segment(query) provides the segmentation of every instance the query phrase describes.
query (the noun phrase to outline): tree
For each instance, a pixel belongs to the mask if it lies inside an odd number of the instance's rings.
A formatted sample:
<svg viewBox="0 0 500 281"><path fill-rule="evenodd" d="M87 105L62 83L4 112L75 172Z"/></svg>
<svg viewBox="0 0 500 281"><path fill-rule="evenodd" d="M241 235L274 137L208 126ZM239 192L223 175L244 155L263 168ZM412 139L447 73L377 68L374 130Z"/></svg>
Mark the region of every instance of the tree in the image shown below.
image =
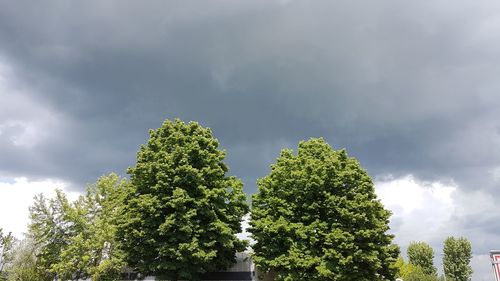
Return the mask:
<svg viewBox="0 0 500 281"><path fill-rule="evenodd" d="M241 231L242 216L248 212L248 208L241 180L227 175L228 168L223 162L226 153L218 149L218 141L213 137L210 129L204 128L195 122L185 123L177 119L173 121L166 120L159 129L151 130L147 144L142 146L138 152L136 165L128 169L131 179L132 187L124 202L124 211L118 232L123 242L122 247L126 254L129 265L146 274L160 274L171 280L185 279L190 280L197 280L202 273L226 268L235 262L235 253L246 249L246 242L239 240L235 235Z"/></svg>
<svg viewBox="0 0 500 281"><path fill-rule="evenodd" d="M69 220L76 225L81 225L80 231L70 238L68 244L61 252L61 261L52 265L53 270L61 275L66 276L74 274L76 278L85 278L92 277L92 280L118 280L122 269L125 265L123 258L123 253L119 250L118 242L115 238L117 225L117 221L123 199L128 183L112 172L111 174L98 178L96 183L87 187L85 195L80 197L72 206L68 216Z"/></svg>
<svg viewBox="0 0 500 281"><path fill-rule="evenodd" d="M9 233L6 235L3 234L3 230L4 229L0 228L0 280L4 280L5 278L5 266L9 264L12 260L12 252L15 241L15 240L11 233Z"/></svg>
<svg viewBox="0 0 500 281"><path fill-rule="evenodd" d="M398 269L398 273L397 276L405 281L437 281L441 279L438 279L437 275L429 274L425 274L420 266L415 265L410 263L406 263L403 258L404 257L399 257L395 265Z"/></svg>
<svg viewBox="0 0 500 281"><path fill-rule="evenodd" d="M124 197L131 185L124 179L122 179L117 175L113 173L106 176L101 177L95 184L88 187L86 195L84 199L84 206L87 211L88 221L88 228L90 235L88 250L88 254L91 262L87 269L88 275L92 277L92 280L118 280L123 269L126 264L124 261L124 254L120 249L119 242L116 237L117 225L121 214Z"/></svg>
<svg viewBox="0 0 500 281"><path fill-rule="evenodd" d="M48 200L41 195L35 197L35 203L31 210L31 216L32 220L29 233L38 248L37 257L42 267L48 272L61 279L79 279L92 277L92 280L118 280L121 270L124 266L123 254L119 249L117 240L115 240L117 220L128 183L115 174L111 174L102 177L94 184L87 187L86 194L74 202L69 202L62 191L57 191L55 198Z"/></svg>
<svg viewBox="0 0 500 281"><path fill-rule="evenodd" d="M440 279L436 276L438 275L428 274L424 273L422 269L420 267L416 266L414 271L409 272L403 279L405 281L437 281Z"/></svg>
<svg viewBox="0 0 500 281"><path fill-rule="evenodd" d="M444 246L443 253L444 251L443 262L444 272L447 280L460 281L465 281L469 280L473 272L470 263L472 256L472 247L470 242L464 237L456 238L452 237L448 237L444 242Z"/></svg>
<svg viewBox="0 0 500 281"><path fill-rule="evenodd" d="M278 280L358 280L362 281L393 280L397 270L394 265L399 253L399 248L391 243L393 236L387 233L390 214L377 199L371 179L356 160L348 156L345 150L334 151L324 140L320 138L300 142L297 155L287 149L283 150L276 163L272 165L270 174L258 181L258 193L253 196L250 229L252 237L256 242L252 247L254 253L253 260L261 271L274 273Z"/></svg>
<svg viewBox="0 0 500 281"><path fill-rule="evenodd" d="M7 268L7 281L50 281L54 279L41 267L40 267L36 257L37 248L32 240L29 238L18 242L13 249L12 261Z"/></svg>
<svg viewBox="0 0 500 281"><path fill-rule="evenodd" d="M56 190L56 194L55 198L47 199L41 194L35 196L34 203L30 208L30 216L31 220L28 229L28 237L33 240L34 245L37 250L36 256L38 265L43 269L53 278L68 279L72 279L74 273L78 273L77 271L69 270L61 272L57 265L63 261L62 256L63 251L71 242L71 238L83 231L83 219L73 220L71 219L78 217L66 196L61 190ZM68 266L74 266L74 264L67 262Z"/></svg>
<svg viewBox="0 0 500 281"><path fill-rule="evenodd" d="M401 278L406 281L406 277L413 272L419 269L418 268L418 267L412 264L405 262L404 258L400 256L397 260L395 264L396 269L397 267L397 272L396 277Z"/></svg>
<svg viewBox="0 0 500 281"><path fill-rule="evenodd" d="M411 242L407 250L408 259L411 264L421 267L423 272L428 275L437 275L437 269L433 266L434 251L431 246L424 242Z"/></svg>

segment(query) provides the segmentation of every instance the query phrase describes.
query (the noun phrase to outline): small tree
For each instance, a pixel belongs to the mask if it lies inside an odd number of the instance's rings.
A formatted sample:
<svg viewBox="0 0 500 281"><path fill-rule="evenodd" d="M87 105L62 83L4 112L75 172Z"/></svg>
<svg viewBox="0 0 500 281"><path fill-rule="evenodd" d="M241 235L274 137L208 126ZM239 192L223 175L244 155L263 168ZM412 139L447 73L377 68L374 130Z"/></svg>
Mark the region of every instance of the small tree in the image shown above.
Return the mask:
<svg viewBox="0 0 500 281"><path fill-rule="evenodd" d="M272 165L270 174L258 181L258 193L253 196L250 229L253 238L256 242L253 246L255 263L263 272L271 272L280 280L337 280L341 281L354 280L362 281L393 280L397 270L394 264L399 253L398 248L391 244L393 236L387 233L390 214L377 199L371 179L354 158L348 157L345 150L335 151L322 139L312 139L299 143L298 153L294 154L292 150L283 150L276 163Z"/></svg>
<svg viewBox="0 0 500 281"><path fill-rule="evenodd" d="M120 178L117 174L112 173L98 179L96 183L87 188L87 192L84 198L84 205L87 213L88 221L88 228L90 235L88 254L91 258L91 262L87 269L88 276L92 277L92 280L118 280L123 269L126 264L124 260L124 254L120 248L120 242L116 239L117 225L121 214L124 197L127 193L131 185L124 179Z"/></svg>
<svg viewBox="0 0 500 281"><path fill-rule="evenodd" d="M396 267L398 271L396 275L399 278L406 280L406 277L413 272L419 269L418 268L418 267L412 264L405 262L404 258L400 256L395 263L395 267Z"/></svg>
<svg viewBox="0 0 500 281"><path fill-rule="evenodd" d="M99 178L96 183L88 186L86 190L86 194L73 203L71 208L68 213L68 219L75 225L81 225L80 231L74 235L70 237L68 245L63 248L60 255L60 261L52 265L53 271L57 272L61 276L67 276L72 274L79 278L85 278L92 277L92 280L118 280L122 269L125 265L123 259L123 255L118 246L118 242L115 238L117 225L117 221L123 199L128 183L112 172L111 174Z"/></svg>
<svg viewBox="0 0 500 281"><path fill-rule="evenodd" d="M437 275L437 270L434 265L433 262L434 255L434 251L431 246L424 242L411 242L407 250L408 259L411 264L418 266L422 269L423 273L429 275Z"/></svg>
<svg viewBox="0 0 500 281"><path fill-rule="evenodd" d="M420 267L416 266L415 270L406 275L407 276L402 279L405 281L437 281L440 279L436 276L438 275L429 274L425 274Z"/></svg>
<svg viewBox="0 0 500 281"><path fill-rule="evenodd" d="M36 255L37 249L34 242L29 238L18 242L14 245L12 256L12 262L8 265L7 270L7 281L50 281L54 279L42 268L38 262Z"/></svg>
<svg viewBox="0 0 500 281"><path fill-rule="evenodd" d="M235 253L246 249L246 243L235 236L241 231L242 216L248 212L248 208L241 180L227 175L228 167L224 164L225 152L218 149L218 142L212 135L210 129L204 128L195 122L185 123L179 120L172 121L166 120L159 129L150 131L150 138L146 145L141 146L137 156L137 165L127 170L131 177L132 187L124 203L123 221L120 223L119 232L129 265L146 274L160 274L171 280L185 279L190 280L197 280L202 273L227 268L235 262Z"/></svg>
<svg viewBox="0 0 500 281"><path fill-rule="evenodd" d="M119 249L117 240L115 239L118 217L128 183L115 174L101 177L95 184L88 186L86 194L74 202L69 202L64 193L58 190L55 198L47 199L40 195L35 198L35 203L31 208L31 221L29 235L34 241L37 248L37 263L54 277L62 279L79 279L92 277L92 280L117 280L124 265L122 253Z"/></svg>
<svg viewBox="0 0 500 281"><path fill-rule="evenodd" d="M403 258L404 257L399 257L395 265L398 269L398 273L399 272L397 276L405 281L436 281L441 280L436 276L438 275L430 274L425 274L420 266L415 265L410 263L406 263Z"/></svg>
<svg viewBox="0 0 500 281"><path fill-rule="evenodd" d="M460 281L465 281L469 280L473 272L470 263L472 256L472 247L470 242L464 237L456 238L452 237L448 237L444 242L444 246L443 253L444 251L443 262L444 272L446 276L447 280Z"/></svg>
<svg viewBox="0 0 500 281"><path fill-rule="evenodd" d="M4 229L0 228L0 280L4 280L6 278L5 269L6 265L7 265L12 261L13 257L12 252L15 241L15 240L11 233L4 235L3 230Z"/></svg>
<svg viewBox="0 0 500 281"><path fill-rule="evenodd" d="M34 204L30 208L30 216L31 220L29 225L28 236L32 240L37 251L36 256L38 266L46 271L52 278L69 279L73 279L73 274L78 272L71 270L61 272L57 265L63 261L61 254L70 243L72 237L83 231L83 227L82 218L75 221L71 219L77 217L74 213L73 207L62 190L56 190L56 194L55 198L47 199L41 194L36 196ZM72 262L67 266L75 266Z"/></svg>

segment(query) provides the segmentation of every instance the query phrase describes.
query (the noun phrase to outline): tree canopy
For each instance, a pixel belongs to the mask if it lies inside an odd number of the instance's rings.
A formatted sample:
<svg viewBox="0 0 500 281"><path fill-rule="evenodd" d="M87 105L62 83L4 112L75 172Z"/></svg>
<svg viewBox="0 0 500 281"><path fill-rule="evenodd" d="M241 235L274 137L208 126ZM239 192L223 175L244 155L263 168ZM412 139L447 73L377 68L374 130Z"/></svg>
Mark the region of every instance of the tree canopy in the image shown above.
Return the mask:
<svg viewBox="0 0 500 281"><path fill-rule="evenodd" d="M227 268L235 262L235 253L246 249L246 242L239 240L235 235L241 231L242 216L249 212L242 183L237 177L227 176L228 168L224 162L225 152L219 149L218 141L213 137L210 129L201 126L195 122L185 123L179 120L172 121L166 120L160 128L150 131L150 137L147 143L141 147L137 155L137 164L127 170L131 178L132 187L124 202L123 220L118 228L129 265L146 274L160 274L171 280L185 279L196 280L203 273Z"/></svg>
<svg viewBox="0 0 500 281"><path fill-rule="evenodd" d="M438 277L436 274L428 274L424 273L424 272L420 266L405 262L402 256L397 261L395 265L398 269L397 278L401 278L405 281L437 281L443 279Z"/></svg>
<svg viewBox="0 0 500 281"><path fill-rule="evenodd" d="M28 234L37 248L37 262L39 266L46 270L47 274L51 274L52 278L57 277L71 279L71 274L65 277L65 273L58 272L56 268L59 263L63 262L61 254L70 243L71 237L75 236L81 231L82 227L80 218L78 218L78 222L73 222L71 217L72 209L71 204L64 193L60 190L56 190L56 197L48 199L41 194L34 197L34 203L30 208L30 216L31 220L29 226Z"/></svg>
<svg viewBox="0 0 500 281"><path fill-rule="evenodd" d="M409 258L409 263L420 267L425 274L430 275L437 275L437 270L433 263L434 255L434 251L432 247L428 244L424 242L411 242L407 250L408 260Z"/></svg>
<svg viewBox="0 0 500 281"><path fill-rule="evenodd" d="M51 281L55 279L43 268L39 264L36 256L37 248L31 239L27 238L17 242L14 247L12 253L12 259L6 268L6 281Z"/></svg>
<svg viewBox="0 0 500 281"><path fill-rule="evenodd" d="M64 279L75 279L92 277L93 280L117 280L124 266L123 255L118 246L118 242L115 238L117 221L123 196L128 185L126 181L115 174L111 174L102 177L94 184L87 187L87 193L74 202L70 202L62 191L57 190L55 198L47 199L41 195L35 197L35 204L30 208L31 222L29 226L29 236L35 243L37 264L53 277Z"/></svg>
<svg viewBox="0 0 500 281"><path fill-rule="evenodd" d="M283 150L268 175L258 181L258 193L253 196L250 231L255 243L253 247L255 264L265 272L271 272L280 280L358 280L362 281L393 280L396 273L395 262L399 253L398 248L391 244L393 236L387 233L390 214L377 199L372 180L362 168L356 159L348 156L345 150L334 151L322 138L299 142L297 155L287 149Z"/></svg>
<svg viewBox="0 0 500 281"><path fill-rule="evenodd" d="M444 272L447 280L460 281L465 281L469 280L473 272L470 263L472 256L472 250L471 243L464 237L457 238L453 237L448 237L445 241L443 251L444 252L443 261Z"/></svg>
<svg viewBox="0 0 500 281"><path fill-rule="evenodd" d="M12 261L13 257L12 253L15 240L11 233L9 233L5 235L2 228L0 228L0 280L4 280L6 276L5 271L6 265Z"/></svg>

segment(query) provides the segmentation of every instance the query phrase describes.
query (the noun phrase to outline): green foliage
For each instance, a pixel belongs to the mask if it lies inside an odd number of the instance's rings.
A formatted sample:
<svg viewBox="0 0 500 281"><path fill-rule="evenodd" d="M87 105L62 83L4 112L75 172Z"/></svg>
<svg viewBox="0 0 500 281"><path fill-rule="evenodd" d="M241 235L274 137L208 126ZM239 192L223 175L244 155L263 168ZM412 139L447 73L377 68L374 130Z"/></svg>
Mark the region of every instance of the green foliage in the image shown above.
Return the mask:
<svg viewBox="0 0 500 281"><path fill-rule="evenodd" d="M121 211L123 201L127 191L130 187L129 183L115 174L102 177L93 185L89 186L85 197L83 203L86 214L87 227L89 234L89 243L86 254L90 257L90 263L87 267L87 273L94 280L118 280L122 269L125 265L124 258L124 254L120 249L118 240L116 238L117 225Z"/></svg>
<svg viewBox="0 0 500 281"><path fill-rule="evenodd" d="M402 278L405 281L436 281L441 280L434 274L428 274L424 273L421 267L410 263L406 263L403 258L404 257L399 257L395 265L398 270L398 275L397 273L398 278Z"/></svg>
<svg viewBox="0 0 500 281"><path fill-rule="evenodd" d="M300 142L297 155L290 150L283 150L276 163L272 165L271 173L258 181L259 192L253 196L250 230L253 239L257 242L252 247L254 251L254 262L263 272L275 272L278 280L336 280L340 281L355 280L364 281L393 280L397 270L394 264L399 253L398 247L391 244L393 236L387 233L390 214L377 199L371 179L354 158L348 157L345 150L335 151L322 139L313 139Z"/></svg>
<svg viewBox="0 0 500 281"><path fill-rule="evenodd" d="M408 259L411 264L418 266L422 269L423 273L427 275L437 275L437 269L433 266L434 251L431 246L424 242L411 242L407 250Z"/></svg>
<svg viewBox="0 0 500 281"><path fill-rule="evenodd" d="M41 194L35 197L35 202L30 208L30 213L31 221L29 225L29 236L34 242L37 249L37 262L41 268L45 269L47 274L51 273L51 277L55 278L57 274L53 265L63 262L61 255L62 251L70 244L71 237L76 236L82 229L82 225L71 221L70 216L72 211L72 207L66 196L61 190L56 190L56 198L48 199ZM59 278L71 279L71 275L60 274Z"/></svg>
<svg viewBox="0 0 500 281"><path fill-rule="evenodd" d="M17 243L13 250L12 261L7 268L7 281L50 281L54 279L40 266L38 262L35 254L37 250L32 240L28 239Z"/></svg>
<svg viewBox="0 0 500 281"><path fill-rule="evenodd" d="M31 223L29 227L29 235L34 239L37 250L37 256L39 265L53 276L62 279L74 279L91 277L95 280L117 280L121 270L124 266L123 255L118 246L115 238L117 221L125 191L128 186L125 180L120 179L116 174L101 177L94 185L89 186L85 196L81 196L77 201L70 203L62 191L57 191L56 197L48 200L41 195L35 197L35 203L31 208Z"/></svg>
<svg viewBox="0 0 500 281"><path fill-rule="evenodd" d="M133 186L124 202L124 215L119 227L119 232L129 265L146 274L161 274L173 280L181 279L196 280L201 273L227 268L235 262L235 253L246 249L246 242L237 239L236 234L241 231L241 222L243 215L249 212L241 181L234 177L225 176L228 169L224 163L225 153L218 149L218 142L212 135L210 129L204 128L195 122L185 123L179 120L172 121L166 120L159 129L150 131L150 137L146 145L141 146L137 156L137 165L128 169Z"/></svg>
<svg viewBox="0 0 500 281"><path fill-rule="evenodd" d="M12 252L15 241L15 240L11 233L9 233L6 235L3 234L3 230L4 229L0 228L0 280L5 280L6 276L5 271L5 266L9 264L12 261L13 257Z"/></svg>
<svg viewBox="0 0 500 281"><path fill-rule="evenodd" d="M444 251L443 262L444 272L446 276L447 280L460 281L465 281L469 280L473 272L470 263L472 256L472 247L470 242L464 237L456 238L452 237L448 237L444 242L444 246L443 253Z"/></svg>
<svg viewBox="0 0 500 281"><path fill-rule="evenodd" d="M431 274L427 274L423 272L422 268L416 266L414 270L410 272L404 277L403 278L404 281L436 281L441 280L436 276L438 275Z"/></svg>
<svg viewBox="0 0 500 281"><path fill-rule="evenodd" d="M410 263L406 263L403 258L403 257L400 256L396 262L395 265L396 269L397 267L398 272L396 275L397 277L402 278L405 280L407 279L405 278L413 272L418 270L422 270L420 268Z"/></svg>

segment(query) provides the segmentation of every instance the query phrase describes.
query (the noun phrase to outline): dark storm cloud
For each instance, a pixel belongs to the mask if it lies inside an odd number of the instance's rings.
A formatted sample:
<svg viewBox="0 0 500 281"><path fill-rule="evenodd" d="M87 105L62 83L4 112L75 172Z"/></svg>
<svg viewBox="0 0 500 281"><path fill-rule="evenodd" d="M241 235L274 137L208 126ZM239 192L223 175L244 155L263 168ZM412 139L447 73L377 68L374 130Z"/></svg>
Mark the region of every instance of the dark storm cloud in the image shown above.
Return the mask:
<svg viewBox="0 0 500 281"><path fill-rule="evenodd" d="M6 136L19 134L20 125L3 130L0 170L13 175L47 176L66 179L79 186L108 171L123 172L126 167L133 164L138 145L146 141L148 128L157 128L165 118L179 117L185 120L196 120L211 128L227 150L231 171L245 180L248 192L253 192L255 179L264 175L282 147L295 147L299 140L321 135L337 148L346 147L352 156L356 156L373 176L388 174L399 175L412 174L424 180L456 180L463 189L482 188L491 190L497 186L487 173L500 165L497 101L500 41L489 34L497 32L500 25L495 20L500 8L495 2L483 1L460 5L452 1L406 3L390 1L360 3L329 1L255 1L251 2L227 1L187 4L183 1L164 1L141 3L118 1L28 3L2 2L0 10L0 56L13 70L10 78L22 87L23 96L50 112L55 112L60 123L46 127L58 129L37 142L36 148L15 147ZM19 106L22 118L33 119L29 111Z"/></svg>

